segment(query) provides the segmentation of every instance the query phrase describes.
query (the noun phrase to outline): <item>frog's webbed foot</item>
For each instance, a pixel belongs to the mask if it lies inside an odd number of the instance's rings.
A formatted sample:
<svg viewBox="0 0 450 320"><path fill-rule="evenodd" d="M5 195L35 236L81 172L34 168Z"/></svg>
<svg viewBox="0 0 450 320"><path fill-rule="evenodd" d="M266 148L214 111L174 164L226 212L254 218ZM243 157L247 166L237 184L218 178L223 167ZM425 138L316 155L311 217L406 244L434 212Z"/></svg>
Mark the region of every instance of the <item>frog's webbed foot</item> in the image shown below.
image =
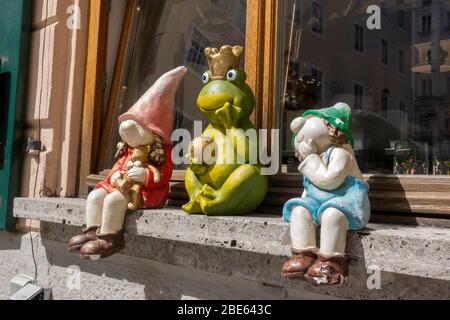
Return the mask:
<svg viewBox="0 0 450 320"><path fill-rule="evenodd" d="M202 210L200 205L197 200L191 200L190 202L182 206L182 210L189 214L197 214L202 213Z"/></svg>
<svg viewBox="0 0 450 320"><path fill-rule="evenodd" d="M221 204L220 203L219 191L216 190L208 185L205 185L202 189L199 194L199 202L201 209L206 215L210 215L211 208L214 208Z"/></svg>
<svg viewBox="0 0 450 320"><path fill-rule="evenodd" d="M183 211L189 214L194 214L207 213L209 208L213 207L217 205L218 192L208 185L206 183L202 188L195 197L192 198L191 201L182 207Z"/></svg>
<svg viewBox="0 0 450 320"><path fill-rule="evenodd" d="M189 203L182 206L182 208L186 213L191 214L196 214L203 213L198 200L198 194L202 189L203 185L202 185L193 171L190 166L186 171L185 181L185 185L189 195L190 199Z"/></svg>
<svg viewBox="0 0 450 320"><path fill-rule="evenodd" d="M199 196L206 198L204 199L215 200L217 197L217 191L213 189L213 188L208 185L204 185L201 191L200 190Z"/></svg>

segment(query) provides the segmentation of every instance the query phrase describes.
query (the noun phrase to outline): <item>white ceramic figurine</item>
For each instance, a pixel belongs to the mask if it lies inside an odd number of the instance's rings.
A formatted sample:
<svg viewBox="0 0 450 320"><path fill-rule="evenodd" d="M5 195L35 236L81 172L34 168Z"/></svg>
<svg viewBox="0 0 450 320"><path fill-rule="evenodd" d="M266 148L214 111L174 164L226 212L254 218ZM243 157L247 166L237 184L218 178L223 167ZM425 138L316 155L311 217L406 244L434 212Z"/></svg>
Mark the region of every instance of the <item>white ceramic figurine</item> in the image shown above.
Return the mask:
<svg viewBox="0 0 450 320"><path fill-rule="evenodd" d="M292 122L291 129L294 134L294 146L300 161L299 171L304 177L304 192L302 197L289 200L285 205L283 211L283 218L290 223L290 230L292 245L292 257L283 266L282 273L284 277L292 279L303 278L317 286L334 285L342 285L348 274L348 263L346 255L346 247L347 231L363 229L369 221L370 215L370 205L368 195L368 185L364 181L352 149L353 139L351 131L351 108L344 103L339 103L332 107L319 110L308 110L303 115ZM321 225L320 238L320 249L316 242L316 228Z"/></svg>

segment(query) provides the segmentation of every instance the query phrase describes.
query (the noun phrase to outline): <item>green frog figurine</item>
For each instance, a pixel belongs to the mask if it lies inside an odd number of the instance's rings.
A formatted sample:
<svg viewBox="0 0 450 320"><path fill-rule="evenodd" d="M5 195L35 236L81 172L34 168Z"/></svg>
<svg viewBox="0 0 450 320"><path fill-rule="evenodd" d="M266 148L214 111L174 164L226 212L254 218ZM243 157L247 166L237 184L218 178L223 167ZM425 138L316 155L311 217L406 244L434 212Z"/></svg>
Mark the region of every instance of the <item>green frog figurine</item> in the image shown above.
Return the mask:
<svg viewBox="0 0 450 320"><path fill-rule="evenodd" d="M249 118L253 111L255 103L254 95L246 80L246 73L239 68L241 56L245 48L239 46L231 46L227 45L220 48L206 48L205 52L210 68L203 76L202 80L205 84L199 95L197 103L199 109L211 122L202 135L192 142L190 148L192 155L189 167L186 171L185 182L190 201L182 207L185 212L193 214L218 215L240 215L252 212L259 206L265 197L268 187L268 177L261 175L261 169L257 156L255 162L251 151L258 150L258 135L251 136L244 134L249 130L256 130ZM193 157L194 153L204 154L210 145L215 157Z"/></svg>

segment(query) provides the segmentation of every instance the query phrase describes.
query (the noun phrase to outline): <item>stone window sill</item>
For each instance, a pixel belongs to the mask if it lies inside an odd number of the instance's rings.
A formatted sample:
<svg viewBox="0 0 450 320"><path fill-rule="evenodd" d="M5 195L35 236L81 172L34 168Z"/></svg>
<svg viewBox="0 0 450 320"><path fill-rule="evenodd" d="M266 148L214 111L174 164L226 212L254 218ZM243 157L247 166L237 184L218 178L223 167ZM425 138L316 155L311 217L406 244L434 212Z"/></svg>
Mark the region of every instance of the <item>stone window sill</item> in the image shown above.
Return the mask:
<svg viewBox="0 0 450 320"><path fill-rule="evenodd" d="M290 253L289 225L278 216L264 215L208 217L200 215L187 215L177 208L169 208L141 211L128 215L125 225L127 236L127 248L123 254L204 270L210 272L251 279L274 286L302 288L306 290L306 285L282 279L280 275L281 264ZM403 290L402 296L420 298L447 298L450 291L450 229L442 228L407 226L380 224L370 224L365 230L349 233L347 249L350 257L351 276L345 285L346 289L314 289L321 293L348 298L392 298L401 297L392 288L400 286L397 290ZM14 217L37 220L54 227L63 227L61 241L67 241L74 231L84 223L85 199L48 198L42 199L16 198L14 205ZM392 287L389 291L367 289L368 269L380 269L383 275L382 283Z"/></svg>

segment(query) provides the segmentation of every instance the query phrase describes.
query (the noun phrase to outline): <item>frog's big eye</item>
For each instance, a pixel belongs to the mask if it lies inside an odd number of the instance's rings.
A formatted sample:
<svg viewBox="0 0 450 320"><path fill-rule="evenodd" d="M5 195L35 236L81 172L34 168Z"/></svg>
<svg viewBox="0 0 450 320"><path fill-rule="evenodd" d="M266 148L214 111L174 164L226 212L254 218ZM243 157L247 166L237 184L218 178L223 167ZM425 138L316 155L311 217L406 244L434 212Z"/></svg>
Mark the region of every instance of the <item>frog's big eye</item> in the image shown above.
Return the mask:
<svg viewBox="0 0 450 320"><path fill-rule="evenodd" d="M202 80L204 84L206 84L210 81L210 77L208 72L205 72L202 77Z"/></svg>
<svg viewBox="0 0 450 320"><path fill-rule="evenodd" d="M227 80L229 81L233 81L237 79L238 74L237 70L230 70L227 74Z"/></svg>

